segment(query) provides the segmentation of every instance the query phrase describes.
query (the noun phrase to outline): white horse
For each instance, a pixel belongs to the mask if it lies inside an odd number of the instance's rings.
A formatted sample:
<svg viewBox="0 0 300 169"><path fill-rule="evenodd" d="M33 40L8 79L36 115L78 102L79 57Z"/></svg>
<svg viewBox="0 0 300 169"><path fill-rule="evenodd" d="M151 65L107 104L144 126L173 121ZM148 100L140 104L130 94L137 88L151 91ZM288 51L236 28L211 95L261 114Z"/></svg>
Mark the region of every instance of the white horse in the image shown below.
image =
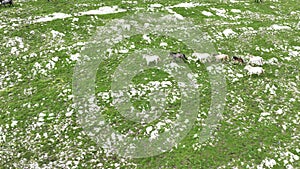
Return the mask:
<svg viewBox="0 0 300 169"><path fill-rule="evenodd" d="M147 65L148 65L153 62L157 64L160 59L159 60L159 56L155 55L143 55L143 58L146 59Z"/></svg>
<svg viewBox="0 0 300 169"><path fill-rule="evenodd" d="M202 62L200 63L210 62L211 61L211 57L210 54L206 53L193 53L192 56L196 57L196 60Z"/></svg>
<svg viewBox="0 0 300 169"><path fill-rule="evenodd" d="M249 63L249 64L254 65L262 66L264 63L263 62L263 58L258 56L250 56Z"/></svg>
<svg viewBox="0 0 300 169"><path fill-rule="evenodd" d="M249 75L255 74L260 75L264 73L264 69L261 67L253 67L249 65L246 65L244 69L247 70Z"/></svg>

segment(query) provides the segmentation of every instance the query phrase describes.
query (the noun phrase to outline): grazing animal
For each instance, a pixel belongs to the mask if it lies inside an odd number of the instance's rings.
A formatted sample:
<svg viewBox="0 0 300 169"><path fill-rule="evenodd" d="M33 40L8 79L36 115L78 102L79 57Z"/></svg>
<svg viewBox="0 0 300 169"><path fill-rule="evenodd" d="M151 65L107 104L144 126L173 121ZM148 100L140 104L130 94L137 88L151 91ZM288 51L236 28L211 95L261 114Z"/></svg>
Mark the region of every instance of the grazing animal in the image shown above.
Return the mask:
<svg viewBox="0 0 300 169"><path fill-rule="evenodd" d="M197 61L200 61L202 63L209 62L211 58L209 57L211 57L210 54L206 53L193 53L192 56L196 57Z"/></svg>
<svg viewBox="0 0 300 169"><path fill-rule="evenodd" d="M249 65L246 65L244 69L247 70L249 75L255 74L260 75L263 73L264 73L264 69L261 67L253 67Z"/></svg>
<svg viewBox="0 0 300 169"><path fill-rule="evenodd" d="M255 2L260 3L264 2L261 0L255 0Z"/></svg>
<svg viewBox="0 0 300 169"><path fill-rule="evenodd" d="M186 55L179 52L171 52L170 51L169 56L172 57L175 61L177 57L178 58L188 60L186 56L184 56Z"/></svg>
<svg viewBox="0 0 300 169"><path fill-rule="evenodd" d="M254 65L262 66L263 64L263 58L258 56L250 56L249 63L249 64Z"/></svg>
<svg viewBox="0 0 300 169"><path fill-rule="evenodd" d="M159 56L155 55L143 55L143 58L146 59L147 65L148 65L153 62L155 62L157 64L159 60Z"/></svg>
<svg viewBox="0 0 300 169"><path fill-rule="evenodd" d="M243 65L244 61L242 58L235 56L234 55L232 59L236 62L242 63Z"/></svg>
<svg viewBox="0 0 300 169"><path fill-rule="evenodd" d="M213 55L217 61L225 61L229 59L229 56L225 54L215 54Z"/></svg>
<svg viewBox="0 0 300 169"><path fill-rule="evenodd" d="M8 5L13 6L13 0L0 0L1 4L3 5L10 4Z"/></svg>

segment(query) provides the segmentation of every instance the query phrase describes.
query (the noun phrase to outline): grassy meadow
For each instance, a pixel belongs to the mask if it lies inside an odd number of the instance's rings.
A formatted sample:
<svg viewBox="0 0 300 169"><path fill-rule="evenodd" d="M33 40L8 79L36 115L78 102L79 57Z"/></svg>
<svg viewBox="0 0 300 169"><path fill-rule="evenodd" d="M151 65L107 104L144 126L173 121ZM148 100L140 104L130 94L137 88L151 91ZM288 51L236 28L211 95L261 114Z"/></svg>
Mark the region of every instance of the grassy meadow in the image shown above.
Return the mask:
<svg viewBox="0 0 300 169"><path fill-rule="evenodd" d="M300 63L300 13L299 0L266 0L262 3L256 3L252 0L219 1L215 0L193 0L184 2L177 0L135 0L131 1L123 0L56 0L49 2L45 0L14 0L14 6L0 7L0 164L0 168L112 168L141 168L150 169L154 168L175 169L238 168L261 169L266 168L283 169L300 169ZM189 18L207 35L216 52L238 56L247 61L247 55L261 56L264 61L264 74L249 76L244 68L246 64L235 64L229 60L221 63L226 84L226 102L222 115L209 139L204 142L200 142L204 121L209 115L212 94L209 75L204 64L192 61L185 63L193 72L199 85L199 107L198 114L192 128L183 139L170 150L155 156L143 158L126 158L108 152L87 135L78 121L79 114L74 103L73 78L74 69L82 51L95 34L113 20L121 18L126 15L134 15L139 12L157 12ZM155 82L172 82L161 89L169 92L166 97L167 107L158 119L146 124L128 120L112 105L111 88L114 73L123 60L136 50L147 48L162 49L166 51L182 51L190 60L193 51L185 42L169 37L152 34L147 35L137 34L118 43L111 49L112 56L99 64L95 81L95 94L98 106L103 108L102 113L107 123L122 134L130 133L135 137L151 137L152 132L161 133L169 129L177 114L181 104L179 87L174 78L167 73L157 69L148 69L132 78L132 83L137 91L143 91L146 87L155 89ZM132 94L130 100L136 109L149 109L148 90L141 96ZM107 9L101 14L90 14L85 12L99 9ZM56 15L60 15L57 19L52 19Z"/></svg>

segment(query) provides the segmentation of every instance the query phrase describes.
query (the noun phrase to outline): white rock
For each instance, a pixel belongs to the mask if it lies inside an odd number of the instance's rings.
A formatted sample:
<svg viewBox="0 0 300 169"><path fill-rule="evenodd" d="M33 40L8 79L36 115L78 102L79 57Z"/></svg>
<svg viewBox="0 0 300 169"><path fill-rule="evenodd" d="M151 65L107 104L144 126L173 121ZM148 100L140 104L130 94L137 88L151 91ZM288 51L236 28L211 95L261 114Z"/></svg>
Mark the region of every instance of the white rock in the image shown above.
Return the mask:
<svg viewBox="0 0 300 169"><path fill-rule="evenodd" d="M149 134L153 129L153 127L152 126L148 126L146 129L146 133Z"/></svg>
<svg viewBox="0 0 300 169"><path fill-rule="evenodd" d="M272 30L284 30L285 29L289 30L292 28L288 26L276 25L278 24L274 24L270 26L271 27L267 29Z"/></svg>
<svg viewBox="0 0 300 169"><path fill-rule="evenodd" d="M117 13L124 12L127 10L118 8L118 6L114 6L112 7L108 6L104 6L102 7L101 7L97 10L92 10L84 12L80 12L79 15L101 15L108 14Z"/></svg>
<svg viewBox="0 0 300 169"><path fill-rule="evenodd" d="M278 109L276 112L276 114L280 114L279 115L283 113L283 110L282 109Z"/></svg>
<svg viewBox="0 0 300 169"><path fill-rule="evenodd" d="M13 120L11 124L11 127L15 127L17 125L18 121L14 120Z"/></svg>
<svg viewBox="0 0 300 169"><path fill-rule="evenodd" d="M168 44L164 42L161 42L160 45L162 47L168 46Z"/></svg>
<svg viewBox="0 0 300 169"><path fill-rule="evenodd" d="M225 29L223 32L223 34L227 37L229 37L230 35L234 35L237 33L235 32L231 29Z"/></svg>
<svg viewBox="0 0 300 169"><path fill-rule="evenodd" d="M268 112L263 112L262 111L261 116L269 116L271 114Z"/></svg>
<svg viewBox="0 0 300 169"><path fill-rule="evenodd" d="M209 16L213 16L213 14L211 12L207 11L202 11L202 14L209 17Z"/></svg>
<svg viewBox="0 0 300 169"><path fill-rule="evenodd" d="M241 13L241 10L237 9L231 9L231 12L236 13Z"/></svg>
<svg viewBox="0 0 300 169"><path fill-rule="evenodd" d="M173 6L171 7L177 7L190 8L195 7L199 5L199 3L187 2L183 2L185 3L181 3Z"/></svg>

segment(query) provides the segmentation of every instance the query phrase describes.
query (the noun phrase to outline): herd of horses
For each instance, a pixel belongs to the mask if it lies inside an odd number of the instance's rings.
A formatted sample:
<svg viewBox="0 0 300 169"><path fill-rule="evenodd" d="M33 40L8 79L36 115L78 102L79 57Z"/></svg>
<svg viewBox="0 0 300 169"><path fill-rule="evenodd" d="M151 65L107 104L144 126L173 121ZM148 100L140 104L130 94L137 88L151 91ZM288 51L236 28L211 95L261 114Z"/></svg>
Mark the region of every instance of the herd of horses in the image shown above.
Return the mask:
<svg viewBox="0 0 300 169"><path fill-rule="evenodd" d="M176 60L177 58L179 59L188 60L185 54L178 52L171 52L170 51L169 56L173 58L173 60ZM221 61L229 60L229 56L225 54L214 54L211 56L215 57L216 60ZM235 56L233 56L232 59L235 63L236 62L243 64L245 63L243 59L239 57ZM199 59L201 58L198 58L199 62L200 61Z"/></svg>

